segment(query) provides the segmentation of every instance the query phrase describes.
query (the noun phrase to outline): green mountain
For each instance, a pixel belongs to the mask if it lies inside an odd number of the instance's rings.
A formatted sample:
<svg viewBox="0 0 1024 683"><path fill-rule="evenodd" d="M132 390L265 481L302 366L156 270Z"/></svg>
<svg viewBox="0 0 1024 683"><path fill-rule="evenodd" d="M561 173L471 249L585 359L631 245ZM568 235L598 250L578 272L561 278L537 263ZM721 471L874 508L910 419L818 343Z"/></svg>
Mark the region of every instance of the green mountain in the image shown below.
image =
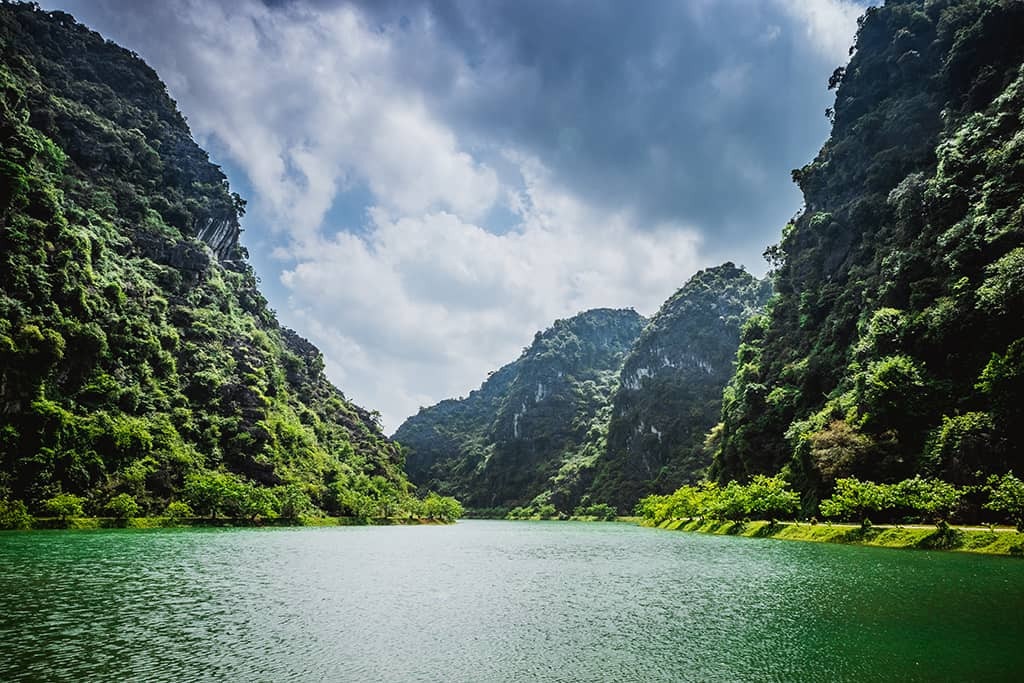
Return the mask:
<svg viewBox="0 0 1024 683"><path fill-rule="evenodd" d="M1024 210L1024 2L1003 0L935 1L907 0L869 9L862 19L849 66L836 71L830 85L838 85L831 136L815 159L792 175L804 194L805 209L784 229L781 244L770 249L777 297L767 314L745 327L736 373L725 392L721 443L713 471L722 480L785 470L804 491L810 506L843 475L889 482L919 473L958 483L977 483L979 474L1024 470Z"/></svg>
<svg viewBox="0 0 1024 683"><path fill-rule="evenodd" d="M538 333L520 358L492 374L484 384L464 399L443 401L407 419L394 434L394 439L409 449L407 464L410 479L421 487L452 496L475 508L523 506L550 489L553 480L562 481L582 455L581 449L603 429L611 396L622 361L642 330L645 320L633 310L594 309L554 323L549 329Z"/></svg>
<svg viewBox="0 0 1024 683"><path fill-rule="evenodd" d="M722 390L733 374L733 363L744 321L762 310L771 294L770 282L757 279L731 263L698 272L664 304L644 330L624 362L618 386L613 395L604 453L596 460L589 499L608 503L628 512L640 497L653 492L666 493L702 477L712 457L704 445L706 432L720 420Z"/></svg>
<svg viewBox="0 0 1024 683"><path fill-rule="evenodd" d="M699 272L667 302L649 323L632 311L593 310L556 323L536 338L520 359L500 369L465 399L443 401L406 420L393 437L409 449L408 468L410 479L421 486L455 496L476 508L527 506L536 511L547 505L562 513L571 513L577 506L606 503L628 512L645 493L671 490L702 475L712 459L704 444L705 433L720 419L722 389L730 379L742 323L764 307L771 286L729 263Z"/></svg>
<svg viewBox="0 0 1024 683"><path fill-rule="evenodd" d="M4 3L0 13L0 363L0 498L20 499L38 511L43 501L61 493L84 496L86 512L99 512L119 493L133 497L145 512L157 512L182 495L203 513L266 514L290 498L292 511L309 503L337 514L386 514L408 495L401 449L382 434L374 414L354 405L325 378L320 351L293 332L280 327L262 294L237 237L244 202L230 191L223 173L192 140L188 127L155 72L134 55L75 22L69 14Z"/></svg>

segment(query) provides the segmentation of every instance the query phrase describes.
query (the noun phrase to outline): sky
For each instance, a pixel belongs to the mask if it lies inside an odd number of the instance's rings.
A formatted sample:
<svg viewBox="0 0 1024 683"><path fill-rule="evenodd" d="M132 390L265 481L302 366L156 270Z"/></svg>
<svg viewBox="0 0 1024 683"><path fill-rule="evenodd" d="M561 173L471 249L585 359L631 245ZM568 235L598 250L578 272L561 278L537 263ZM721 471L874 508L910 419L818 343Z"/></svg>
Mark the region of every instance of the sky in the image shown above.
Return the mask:
<svg viewBox="0 0 1024 683"><path fill-rule="evenodd" d="M242 235L265 293L282 323L307 337L324 352L328 376L355 402L380 411L388 433L421 407L469 393L495 369L515 359L539 329L591 307L633 308L648 317L697 270L730 260L761 276L767 267L761 255L802 204L789 172L811 160L827 136L828 76L847 59L863 3L852 0L575 0L378 0L371 2L324 0L50 0L43 7L62 10L145 59L163 79L198 140L248 203Z"/></svg>

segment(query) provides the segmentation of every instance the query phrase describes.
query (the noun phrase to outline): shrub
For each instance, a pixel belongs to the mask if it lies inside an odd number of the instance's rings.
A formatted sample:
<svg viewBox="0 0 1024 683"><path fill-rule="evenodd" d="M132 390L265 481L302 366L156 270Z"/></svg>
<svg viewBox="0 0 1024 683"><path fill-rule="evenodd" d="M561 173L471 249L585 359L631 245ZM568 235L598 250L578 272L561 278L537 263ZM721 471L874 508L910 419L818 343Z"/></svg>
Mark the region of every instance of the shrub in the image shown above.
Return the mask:
<svg viewBox="0 0 1024 683"><path fill-rule="evenodd" d="M1003 513L1009 521L1016 525L1019 531L1024 532L1024 482L1014 476L1011 471L999 477L994 475L988 479L986 487L989 494L989 500L983 505L986 509Z"/></svg>
<svg viewBox="0 0 1024 683"><path fill-rule="evenodd" d="M83 516L83 498L72 494L61 493L43 501L42 506L43 510L50 515L58 517L63 520L70 518Z"/></svg>
<svg viewBox="0 0 1024 683"><path fill-rule="evenodd" d="M112 498L105 507L105 510L113 516L119 519L128 519L137 516L140 510L140 507L134 497L126 493L122 493Z"/></svg>
<svg viewBox="0 0 1024 683"><path fill-rule="evenodd" d="M183 501L173 501L168 504L163 515L172 520L178 520L193 517L194 514L192 509L188 504Z"/></svg>
<svg viewBox="0 0 1024 683"><path fill-rule="evenodd" d="M0 529L8 530L17 529L28 529L31 525L32 519L23 501L19 500L0 500Z"/></svg>

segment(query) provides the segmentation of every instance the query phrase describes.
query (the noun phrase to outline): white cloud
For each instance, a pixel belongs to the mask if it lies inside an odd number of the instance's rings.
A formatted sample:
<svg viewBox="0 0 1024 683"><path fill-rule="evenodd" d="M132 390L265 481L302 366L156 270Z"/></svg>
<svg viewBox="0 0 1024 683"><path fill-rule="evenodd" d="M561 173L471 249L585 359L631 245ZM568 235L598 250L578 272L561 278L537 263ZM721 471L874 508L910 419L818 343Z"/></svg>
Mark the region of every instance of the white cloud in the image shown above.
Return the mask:
<svg viewBox="0 0 1024 683"><path fill-rule="evenodd" d="M857 19L865 10L866 6L864 2L855 0L775 0L780 7L803 26L805 37L817 52L837 65L845 65L849 58L849 49L853 42L857 27Z"/></svg>
<svg viewBox="0 0 1024 683"><path fill-rule="evenodd" d="M228 4L190 2L168 19L182 24L175 33L189 44L175 46L176 54L161 71L180 99L187 100L193 131L202 138L215 138L245 170L257 194L256 200L277 219L281 228L308 236L316 233L339 191L359 182L367 184L381 206L398 213L443 209L474 217L482 215L497 198L498 184L495 172L460 149L454 134L431 116L417 91L402 81L408 54L393 49L394 35L369 27L356 7L340 6L313 12L296 8L283 12L251 0ZM222 92L226 76L232 78L230 96ZM430 41L429 32L416 39Z"/></svg>
<svg viewBox="0 0 1024 683"><path fill-rule="evenodd" d="M364 237L344 232L298 249L297 264L282 276L291 294L291 307L302 327L325 350L333 376L344 387L359 387L359 399L381 409L390 429L420 406L448 396L463 395L480 383L487 371L515 358L536 331L555 320L595 306L635 307L650 315L698 264L696 233L675 224L640 232L627 216L600 215L554 185L537 161L522 160L525 189L515 199L522 221L518 228L498 236L454 214L440 211L394 219L385 212L374 209L372 230Z"/></svg>
<svg viewBox="0 0 1024 683"><path fill-rule="evenodd" d="M369 26L356 8L341 6L315 12L271 10L257 1L229 5L194 3L167 19L188 24L176 32L189 45L177 47L177 61L165 58L161 70L190 115L191 124L200 138L215 139L247 174L255 192L256 213L275 217L279 234L275 254L289 262L280 278L291 299L279 312L282 321L306 335L324 351L329 375L352 398L383 413L385 426L391 430L421 405L469 392L495 367L514 359L535 333L557 319L595 306L636 307L649 314L697 268L697 233L678 225L640 226L631 216L600 213L555 183L539 162L493 147L488 153L504 170L504 179L428 109L421 84L409 81L420 52L451 70L462 96L476 88L473 75L456 60L445 65L446 48L435 41L429 21L414 20L397 34ZM366 225L330 225L327 215L338 194L359 183L373 194ZM487 229L486 215L497 203L515 216L517 224L499 236ZM220 91L226 73L238 75L229 96Z"/></svg>
<svg viewBox="0 0 1024 683"><path fill-rule="evenodd" d="M797 116L765 116L767 122L794 126L735 140L718 128L770 92L796 81L789 66L770 78L741 51L701 49L705 62L689 57L675 22L650 12L657 25L632 31L632 52L593 62L592 41L537 34L526 12L514 28L492 7L501 21L461 45L423 10L403 6L410 16L382 23L345 3L266 3L259 0L148 2L141 13L127 12L118 0L88 0L81 10L106 17L114 39L142 53L167 83L201 142L216 149L246 174L252 188L248 223L281 261L280 280L265 272L279 318L322 348L330 377L358 403L381 410L389 430L419 406L469 392L493 369L515 358L537 329L589 307L633 307L649 315L700 266L708 265L701 247L737 261L738 249L761 253L758 222L777 227L760 200L785 195L789 174L773 172L758 141L812 128ZM799 62L843 61L861 8L845 0L777 0L770 22L735 36L753 35L783 51L797 29ZM724 4L703 0L682 6L699 36L754 21L745 3ZM749 206L744 220L722 218L732 206ZM534 49L533 39L557 42L557 50ZM594 66L624 62L624 76ZM703 225L659 217L694 215ZM783 191L770 188L769 175L783 178ZM795 209L779 199L782 216ZM729 46L732 33L715 40ZM764 196L743 192L765 187Z"/></svg>

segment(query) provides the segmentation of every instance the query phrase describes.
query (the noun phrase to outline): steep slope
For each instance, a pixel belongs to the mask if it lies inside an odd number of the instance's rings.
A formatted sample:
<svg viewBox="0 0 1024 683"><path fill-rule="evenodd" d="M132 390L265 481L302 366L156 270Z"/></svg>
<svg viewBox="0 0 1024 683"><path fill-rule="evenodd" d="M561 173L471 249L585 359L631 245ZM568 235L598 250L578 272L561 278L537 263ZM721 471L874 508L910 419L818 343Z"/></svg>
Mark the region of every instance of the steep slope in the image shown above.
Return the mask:
<svg viewBox="0 0 1024 683"><path fill-rule="evenodd" d="M722 480L787 469L804 491L809 505L841 475L892 481L918 472L963 483L976 481L977 472L1024 471L1024 439L1021 430L1024 401L1024 69L1024 3L1014 0L927 1L907 0L868 10L861 22L853 58L832 80L838 85L832 134L814 161L793 174L805 197L805 208L784 231L780 245L768 251L775 261L777 299L768 314L747 326L738 355L738 371L725 392L721 448L714 469Z"/></svg>
<svg viewBox="0 0 1024 683"><path fill-rule="evenodd" d="M590 429L600 422L623 358L640 333L645 320L632 310L595 309L555 323L550 329L538 333L519 359L497 371L478 389L462 400L447 400L421 411L400 426L393 438L408 448L409 477L419 486L455 496L468 505L479 508L508 507L525 504L544 491L551 479L586 439Z"/></svg>
<svg viewBox="0 0 1024 683"><path fill-rule="evenodd" d="M186 124L155 73L138 58L59 12L46 13L28 5L0 5L0 335L0 498L24 499L31 507L60 492L86 496L86 512L101 512L107 501L120 492L133 496L146 512L159 512L186 484L239 485L249 490L294 483L320 507L341 514L371 514L402 496L407 488L400 449L383 436L372 414L351 404L324 376L321 353L295 333L280 328L237 241L244 202L229 190L225 177L193 141Z"/></svg>
<svg viewBox="0 0 1024 683"><path fill-rule="evenodd" d="M640 497L653 492L662 494L701 477L712 456L704 447L705 433L720 420L722 390L731 377L742 324L752 315L762 310L772 292L769 282L758 280L731 263L698 272L666 302L644 330L626 359L613 400L604 454L595 463L594 481L589 492L591 500L609 503L628 512Z"/></svg>

